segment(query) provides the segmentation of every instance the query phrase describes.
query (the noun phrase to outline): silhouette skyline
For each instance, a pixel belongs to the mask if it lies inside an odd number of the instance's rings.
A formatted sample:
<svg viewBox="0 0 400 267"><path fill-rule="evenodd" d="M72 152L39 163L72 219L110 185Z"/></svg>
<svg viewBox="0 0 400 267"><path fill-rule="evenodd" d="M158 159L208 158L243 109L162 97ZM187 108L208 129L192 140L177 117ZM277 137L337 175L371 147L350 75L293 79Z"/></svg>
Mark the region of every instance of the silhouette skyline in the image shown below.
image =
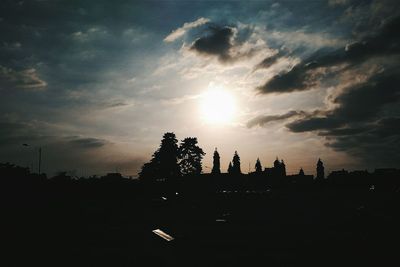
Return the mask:
<svg viewBox="0 0 400 267"><path fill-rule="evenodd" d="M334 259L328 264L351 263L392 263L397 260L397 254L393 250L400 234L399 227L400 169L376 169L372 172L339 170L332 171L325 177L324 163L320 158L315 162L316 176L308 174L301 168L297 174L287 174L285 160L277 158L271 163L272 167L263 166L257 157L254 171L243 174L239 152L235 150L227 172L220 172L220 155L215 147L213 157L212 173L203 173L202 159L205 154L195 137L185 137L180 143L173 132L166 132L150 160L142 166L138 179L124 176L116 171L102 176L80 177L61 172L50 178L44 173L31 173L28 168L0 162L0 190L2 210L12 234L3 238L7 244L17 244L18 249L8 245L9 255L22 253L33 257L13 257L17 266L24 264L26 258L31 264L39 262L53 263L65 258L65 265L85 266L89 264L103 265L106 256L108 265L185 266L189 263L199 267L212 262L218 265L230 262L230 266L258 265L265 262L267 255L269 265L280 266L292 263L298 266L308 266L328 257ZM366 252L374 256L365 259ZM192 258L200 258L195 264Z"/></svg>
<svg viewBox="0 0 400 267"><path fill-rule="evenodd" d="M186 137L179 143L176 135L172 132L168 132L163 135L160 146L154 153L149 162L143 164L137 177L129 176L129 179L138 179L142 181L165 182L170 179L174 179L181 176L217 175L226 174L233 176L242 175L256 175L275 178L294 177L309 177L316 181L324 181L328 177L333 177L338 175L345 176L350 174L365 175L388 172L392 174L400 171L400 169L390 168L376 168L371 173L366 170L345 170L344 168L332 171L326 175L323 161L319 157L315 165L316 173L306 173L301 166L298 172L287 173L286 169L286 165L283 159L276 158L272 163L271 167L267 165L263 166L259 158L256 159L254 167L249 166L248 172L242 172L239 153L235 151L226 171L221 171L220 161L221 157L216 147L213 154L213 165L210 172L203 172L203 158L206 154L198 144L197 137ZM77 176L76 173L68 173L68 171L60 171L52 178L63 177L65 179L74 177L78 179L83 178L108 177L123 178L123 175L116 168L114 172L110 172L105 175L93 175L87 176L83 175ZM7 167L17 166L24 173L29 172L35 174L35 168L31 167L20 167L8 162L2 164ZM41 159L41 147L38 150L38 163L36 175L47 177L46 173L40 171Z"/></svg>
<svg viewBox="0 0 400 267"><path fill-rule="evenodd" d="M174 133L166 133L150 162L143 165L140 179L128 179L119 173L109 173L101 177L73 177L64 172L48 179L45 174L30 173L28 168L0 163L0 191L4 227L9 230L2 238L5 243L6 259L12 259L15 266L38 263L83 266L91 265L108 265L185 266L189 263L198 266L214 263L218 266L228 263L232 266L260 265L267 258L270 266L280 266L291 264L302 266L319 265L322 261L327 266L347 265L392 264L397 262L397 241L400 236L398 225L400 218L399 213L400 169L377 169L373 172L340 170L331 172L326 178L322 178L322 159L318 160L315 165L319 172L319 178L306 174L301 167L298 174L286 175L284 161L277 158L270 167L247 174L240 173L239 153L234 153L235 169L228 173L215 173L199 174L198 161L187 160L197 146L196 138L187 138L179 145ZM197 149L197 155L202 155L202 149ZM16 257L22 253L30 257Z"/></svg>

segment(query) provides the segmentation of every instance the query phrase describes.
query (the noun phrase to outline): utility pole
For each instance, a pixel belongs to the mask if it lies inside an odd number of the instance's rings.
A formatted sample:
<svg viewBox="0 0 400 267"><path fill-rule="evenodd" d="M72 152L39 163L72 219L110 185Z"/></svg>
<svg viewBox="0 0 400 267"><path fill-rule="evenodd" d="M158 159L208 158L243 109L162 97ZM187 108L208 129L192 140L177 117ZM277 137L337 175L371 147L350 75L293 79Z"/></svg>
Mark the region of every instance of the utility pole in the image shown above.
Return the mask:
<svg viewBox="0 0 400 267"><path fill-rule="evenodd" d="M33 171L33 169L32 162L28 159L27 163L27 167L32 173ZM25 143L21 145L24 147L29 147L29 145ZM28 157L29 158L30 158L29 155L30 156L28 152Z"/></svg>
<svg viewBox="0 0 400 267"><path fill-rule="evenodd" d="M41 173L41 147L39 147L39 155L38 168L38 172L40 176Z"/></svg>

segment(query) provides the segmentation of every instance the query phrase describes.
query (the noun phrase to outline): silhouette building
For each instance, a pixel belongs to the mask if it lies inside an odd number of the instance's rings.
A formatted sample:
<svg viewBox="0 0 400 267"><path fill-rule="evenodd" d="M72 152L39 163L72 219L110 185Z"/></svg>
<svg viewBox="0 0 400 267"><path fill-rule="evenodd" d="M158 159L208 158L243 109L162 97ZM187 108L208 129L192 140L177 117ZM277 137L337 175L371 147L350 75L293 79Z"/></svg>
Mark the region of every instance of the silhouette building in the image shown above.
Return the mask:
<svg viewBox="0 0 400 267"><path fill-rule="evenodd" d="M257 173L262 173L262 166L260 161L258 157L255 165L256 174Z"/></svg>
<svg viewBox="0 0 400 267"><path fill-rule="evenodd" d="M317 169L316 167L317 173L317 177L315 178L320 179L324 179L325 177L324 172L324 168L323 163L320 158L317 163Z"/></svg>
<svg viewBox="0 0 400 267"><path fill-rule="evenodd" d="M285 164L283 160L279 161L278 156L274 162L274 167L270 168L265 168L264 171L266 175L276 177L285 177L286 175L286 168Z"/></svg>
<svg viewBox="0 0 400 267"><path fill-rule="evenodd" d="M217 149L216 147L214 152L213 159L213 163L212 174L219 174L221 173L220 168L220 158L219 154L217 150Z"/></svg>
<svg viewBox="0 0 400 267"><path fill-rule="evenodd" d="M306 175L303 169L301 167L298 174L290 175L286 176L288 180L286 180L292 184L303 185L310 184L313 182L314 178L314 176L312 175Z"/></svg>

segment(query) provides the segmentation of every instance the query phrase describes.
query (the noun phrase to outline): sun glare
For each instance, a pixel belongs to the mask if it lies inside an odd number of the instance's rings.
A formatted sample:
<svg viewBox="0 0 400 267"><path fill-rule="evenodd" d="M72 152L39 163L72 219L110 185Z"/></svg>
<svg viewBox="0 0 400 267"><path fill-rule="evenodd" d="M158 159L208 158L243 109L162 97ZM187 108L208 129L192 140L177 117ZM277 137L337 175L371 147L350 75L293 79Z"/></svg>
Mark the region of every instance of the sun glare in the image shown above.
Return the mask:
<svg viewBox="0 0 400 267"><path fill-rule="evenodd" d="M228 123L232 121L235 113L235 102L234 98L231 93L223 89L219 88L211 88L201 96L201 113L202 117L206 122L216 124L221 124Z"/></svg>

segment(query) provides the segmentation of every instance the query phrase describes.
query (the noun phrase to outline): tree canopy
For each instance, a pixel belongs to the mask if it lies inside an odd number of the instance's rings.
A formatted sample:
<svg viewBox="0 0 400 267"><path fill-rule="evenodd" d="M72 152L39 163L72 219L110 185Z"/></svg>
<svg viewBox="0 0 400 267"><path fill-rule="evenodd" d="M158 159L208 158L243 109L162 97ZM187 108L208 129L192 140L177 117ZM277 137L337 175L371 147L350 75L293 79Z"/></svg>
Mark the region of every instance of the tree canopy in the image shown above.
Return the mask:
<svg viewBox="0 0 400 267"><path fill-rule="evenodd" d="M168 132L163 135L160 146L153 154L151 160L143 165L140 173L139 174L139 178L148 182L154 182L158 180L165 181L170 181L180 176L193 175L202 174L202 160L205 154L203 150L198 145L197 137L189 137L182 140L180 145L178 148L178 141L174 133Z"/></svg>
<svg viewBox="0 0 400 267"><path fill-rule="evenodd" d="M203 150L197 145L198 143L197 138L193 137L186 137L181 143L178 152L179 157L180 161L179 163L180 169L182 175L196 175L201 174L202 170L202 164L201 162L205 154Z"/></svg>
<svg viewBox="0 0 400 267"><path fill-rule="evenodd" d="M232 174L233 172L233 167L231 162L229 162L228 168L227 172L229 173L227 174Z"/></svg>
<svg viewBox="0 0 400 267"><path fill-rule="evenodd" d="M217 149L216 147L214 152L213 159L213 164L212 173L215 174L219 174L221 173L220 168L220 158L219 154L217 150Z"/></svg>
<svg viewBox="0 0 400 267"><path fill-rule="evenodd" d="M241 173L240 162L240 158L237 152L238 151L235 151L232 162L232 173L236 174L240 174Z"/></svg>
<svg viewBox="0 0 400 267"><path fill-rule="evenodd" d="M150 162L144 164L140 173L139 174L139 178L146 180L152 180L163 179L167 180L180 175L180 172L178 162L178 141L176 138L175 134L171 132L168 132L163 135L160 146L154 153Z"/></svg>

